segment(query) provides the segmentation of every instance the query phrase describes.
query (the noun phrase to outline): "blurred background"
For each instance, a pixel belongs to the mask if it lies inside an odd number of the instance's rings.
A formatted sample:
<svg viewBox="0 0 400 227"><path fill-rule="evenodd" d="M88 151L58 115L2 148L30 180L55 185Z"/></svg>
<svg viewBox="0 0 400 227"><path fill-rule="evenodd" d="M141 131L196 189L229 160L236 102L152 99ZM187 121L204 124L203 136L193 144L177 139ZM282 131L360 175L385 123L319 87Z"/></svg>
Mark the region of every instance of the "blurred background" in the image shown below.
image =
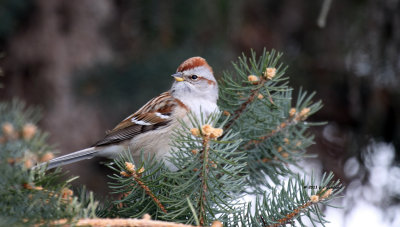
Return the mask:
<svg viewBox="0 0 400 227"><path fill-rule="evenodd" d="M284 53L283 61L290 66L287 73L291 78L290 83L297 91L300 87L317 92L315 100L322 99L325 107L310 119L314 121L328 121L326 125L312 129L316 136L316 143L309 151L319 155L318 160L307 164L318 171L332 171L348 186L343 198L335 203L344 209L326 209L327 219L333 222L328 226L400 226L400 7L400 0L355 0L347 1L327 0L314 1L298 0L262 0L168 1L144 0L138 1L116 0L0 0L0 100L5 101L17 98L43 109L43 119L40 126L50 133L50 142L56 145L60 153L68 153L91 145L104 135L105 131L111 128L151 98L168 89L172 82L170 76L181 62L190 56L201 56L207 59L218 78L243 51L247 55L252 47L259 54L264 47L277 50ZM73 174L81 176L77 183L85 185L102 193L106 188L103 170L96 162L88 162L84 164L71 165L66 168Z"/></svg>

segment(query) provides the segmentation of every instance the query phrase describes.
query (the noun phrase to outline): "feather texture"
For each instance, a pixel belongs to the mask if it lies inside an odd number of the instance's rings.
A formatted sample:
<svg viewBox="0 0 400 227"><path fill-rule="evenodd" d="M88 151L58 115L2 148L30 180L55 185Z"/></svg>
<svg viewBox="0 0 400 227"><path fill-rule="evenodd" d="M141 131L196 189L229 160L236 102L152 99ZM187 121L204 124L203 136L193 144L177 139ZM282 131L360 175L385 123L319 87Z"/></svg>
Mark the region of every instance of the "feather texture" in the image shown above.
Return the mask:
<svg viewBox="0 0 400 227"><path fill-rule="evenodd" d="M133 138L138 135L146 132L155 130L168 124L171 120L170 116L177 106L186 106L182 103L181 103L168 92L165 92L160 95L146 103L145 105L136 112L125 119L120 123L112 130L107 132L106 136L101 140L94 144L93 146L101 146L119 143Z"/></svg>
<svg viewBox="0 0 400 227"><path fill-rule="evenodd" d="M204 58L200 57L193 57L186 60L177 68L177 72L182 72L194 69L194 68L203 66L207 68L211 73L213 72L211 67L208 64Z"/></svg>
<svg viewBox="0 0 400 227"><path fill-rule="evenodd" d="M47 165L47 169L50 169L65 165L87 159L90 159L94 157L98 151L94 147L90 147L79 151L74 152L70 154L64 155L53 159L46 163L42 163L38 165L33 167L33 169L43 167L41 166Z"/></svg>

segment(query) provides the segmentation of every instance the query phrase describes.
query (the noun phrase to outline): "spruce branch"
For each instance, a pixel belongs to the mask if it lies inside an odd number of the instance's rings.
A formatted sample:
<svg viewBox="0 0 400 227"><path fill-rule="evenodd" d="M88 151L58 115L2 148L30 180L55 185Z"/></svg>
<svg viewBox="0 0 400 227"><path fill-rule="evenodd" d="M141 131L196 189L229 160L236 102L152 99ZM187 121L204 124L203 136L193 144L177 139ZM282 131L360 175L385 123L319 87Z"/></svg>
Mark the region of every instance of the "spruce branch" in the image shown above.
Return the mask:
<svg viewBox="0 0 400 227"><path fill-rule="evenodd" d="M160 175L160 172L164 171L164 166L160 163L152 156L145 157L143 153L141 155L141 160L143 161L138 168L133 164L134 160L132 154L128 151L122 154L107 166L116 172L110 176L109 176L113 181L109 183L113 194L118 194L120 198L104 208L101 215L103 217L139 217L147 213L157 214L159 209L162 213L167 213L167 209L159 198L160 194L164 189L158 186L163 179Z"/></svg>
<svg viewBox="0 0 400 227"><path fill-rule="evenodd" d="M147 185L142 181L140 175L144 172L144 168L143 167L141 168L137 171L135 170L135 166L130 162L125 162L125 166L126 172L125 171L121 171L120 174L124 177L130 178L129 177L133 178L136 183L145 191L147 195L149 195L161 210L165 213L167 213L167 211L160 201L153 193Z"/></svg>
<svg viewBox="0 0 400 227"><path fill-rule="evenodd" d="M94 217L94 211L97 205L93 199L83 201L76 197L70 189L69 183L74 178L67 180L60 180L64 172L58 169L51 173L45 174L44 168L39 168L35 170L30 169L36 162L45 160L52 157L54 148L46 144L47 135L40 130L36 125L40 117L39 111L34 108L28 108L21 102L14 100L8 103L0 103L0 124L1 128L0 135L0 214L0 219L4 225L26 225L41 224L45 225L55 219L64 218L71 222L76 219L86 217Z"/></svg>
<svg viewBox="0 0 400 227"><path fill-rule="evenodd" d="M260 75L258 76L252 74L246 77L248 81L242 80L241 85L239 81L234 84L237 88L242 88L250 84L255 86L250 89L250 94L247 99L244 100L236 110L233 111L232 117L229 121L225 126L225 129L229 129L232 125L241 115L246 109L258 96L261 100L262 95L260 90L264 89L264 91L268 96L269 100L272 105L276 105L275 104L272 97L268 89L265 85L266 82L273 79L276 74L276 68L272 67L264 68L264 64L257 63L256 57L254 52L252 50L252 57L250 60L250 64L254 67L251 70L247 65L247 58L243 55L239 60L241 67L234 63L234 67L240 75L244 75L242 71L244 67L248 73L259 71L255 73ZM265 56L265 49L262 58L265 57L265 61L261 62L267 64L271 63L276 66L276 62L281 56L281 54L276 55L278 56L274 60L275 54L274 50L269 56L268 52ZM234 81L230 78L225 78L228 76L224 76L221 81L224 86ZM238 92L236 94L242 94L244 93ZM231 112L225 112L229 114ZM243 90L239 89L237 90Z"/></svg>
<svg viewBox="0 0 400 227"><path fill-rule="evenodd" d="M182 221L192 223L198 220L198 224L203 225L207 225L219 215L222 221L228 220L228 215L241 212L233 207L239 202L234 199L242 189L245 182L244 159L245 157L243 153L236 150L241 141L235 134L230 131L223 133L223 127L226 121L219 122L222 114L213 114L208 118L200 117L200 119L193 115L190 115L190 125L183 122L182 129L176 131L173 146L175 149L171 154L169 161L177 170L164 172L163 175L170 180L163 184L171 190L168 200L171 207L176 207L176 211L162 216L162 218L169 220L178 220L182 218ZM187 198L186 202L182 200L182 193Z"/></svg>
<svg viewBox="0 0 400 227"><path fill-rule="evenodd" d="M249 182L256 190L261 186L272 188L274 184L280 184L279 176L285 176L294 174L287 168L288 164L296 165L299 160L310 156L305 154L306 148L313 143L313 136L307 133L307 129L311 126L320 124L306 121L310 116L319 110L322 106L320 101L313 103L312 99L315 93L309 94L300 90L297 101L292 103L292 89L288 84L288 77L284 76L287 67L279 62L282 55L274 51L268 52L264 50L258 58L253 50L250 59L243 55L233 65L234 72L225 72L220 82L220 94L219 105L229 119L226 128L231 128L238 132L243 141L239 149L248 154L247 165L250 177ZM297 111L290 115L293 110ZM301 144L296 146L293 144Z"/></svg>
<svg viewBox="0 0 400 227"><path fill-rule="evenodd" d="M327 205L330 200L337 197L338 194L344 189L339 180L333 181L333 174L329 173L328 175L324 174L319 185L314 185L315 179L311 175L310 185L307 185L305 176L301 178L299 175L290 178L285 186L280 189L273 189L270 194L263 196L261 200L257 196L255 207L255 213L251 214L250 210L251 204L247 212L242 218L241 223L245 225L252 225L273 227L282 226L289 223L293 225L296 220L300 226L308 226L303 223L303 218L308 218L314 227L318 223L323 225L327 223L322 212L319 207L319 205Z"/></svg>
<svg viewBox="0 0 400 227"><path fill-rule="evenodd" d="M266 140L274 136L278 133L281 132L287 128L291 126L293 126L301 122L302 121L306 120L310 113L311 108L307 107L298 112L295 108L291 108L289 114L289 118L288 118L281 123L274 129L270 131L267 135L263 136L260 137L254 140L249 141L245 147L246 148L253 144L258 144L262 142L264 140Z"/></svg>
<svg viewBox="0 0 400 227"><path fill-rule="evenodd" d="M208 165L208 161L209 143L208 145L209 138L205 137L203 139L203 149L201 153L200 160L203 163L202 168L203 166L200 176L199 176L201 183L202 190L200 192L201 199L199 201L199 209L200 209L199 213L199 217L200 225L204 226L205 222L206 211L205 206L207 189L207 178L209 170Z"/></svg>
<svg viewBox="0 0 400 227"><path fill-rule="evenodd" d="M195 136L202 136L202 145L203 149L200 153L200 161L202 164L202 168L199 177L200 178L202 191L200 191L200 196L201 198L198 205L199 209L199 224L204 227L205 221L206 212L205 203L207 200L206 196L208 188L207 187L207 179L209 172L209 157L208 159L209 153L210 145L209 143L210 139L215 139L221 136L223 132L223 130L219 128L213 128L211 125L207 124L201 127L201 133L197 128L193 128L189 131Z"/></svg>

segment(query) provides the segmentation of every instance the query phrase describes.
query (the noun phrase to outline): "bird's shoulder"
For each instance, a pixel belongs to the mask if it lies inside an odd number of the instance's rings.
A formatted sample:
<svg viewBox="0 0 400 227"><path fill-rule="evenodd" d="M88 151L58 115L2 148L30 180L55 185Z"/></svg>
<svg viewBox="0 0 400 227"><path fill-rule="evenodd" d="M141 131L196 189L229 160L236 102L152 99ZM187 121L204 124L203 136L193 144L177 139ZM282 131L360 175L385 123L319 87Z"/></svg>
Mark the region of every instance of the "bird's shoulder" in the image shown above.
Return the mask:
<svg viewBox="0 0 400 227"><path fill-rule="evenodd" d="M134 125L153 125L172 120L172 115L175 110L175 108L179 107L188 108L184 104L177 99L172 96L170 92L165 92L154 98L149 101L142 107L137 111L129 116L118 124L115 128L107 133L111 133Z"/></svg>
<svg viewBox="0 0 400 227"><path fill-rule="evenodd" d="M129 139L131 139L137 135L149 131L151 131L163 126L168 125L168 123L174 119L173 115L177 108L187 111L190 110L179 100L172 96L170 92L165 92L147 102L146 104L137 111L129 116L121 122L111 130L107 132L105 138L97 142L95 145L96 146L106 145L116 143Z"/></svg>

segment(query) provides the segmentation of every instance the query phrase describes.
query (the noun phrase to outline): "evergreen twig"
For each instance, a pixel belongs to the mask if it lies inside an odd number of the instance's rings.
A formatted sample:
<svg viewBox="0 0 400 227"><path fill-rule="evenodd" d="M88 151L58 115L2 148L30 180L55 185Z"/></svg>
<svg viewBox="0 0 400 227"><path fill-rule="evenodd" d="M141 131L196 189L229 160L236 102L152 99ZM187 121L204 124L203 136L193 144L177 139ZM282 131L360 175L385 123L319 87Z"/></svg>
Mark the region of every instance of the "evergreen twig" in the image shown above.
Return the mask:
<svg viewBox="0 0 400 227"><path fill-rule="evenodd" d="M140 178L141 173L144 171L143 167L137 171L136 172L135 167L132 163L128 162L125 162L125 167L128 172L128 173L124 171L120 172L121 175L125 177L133 177L134 181L145 191L147 195L149 195L161 210L165 213L167 213L167 211L160 201L154 194L150 189Z"/></svg>

